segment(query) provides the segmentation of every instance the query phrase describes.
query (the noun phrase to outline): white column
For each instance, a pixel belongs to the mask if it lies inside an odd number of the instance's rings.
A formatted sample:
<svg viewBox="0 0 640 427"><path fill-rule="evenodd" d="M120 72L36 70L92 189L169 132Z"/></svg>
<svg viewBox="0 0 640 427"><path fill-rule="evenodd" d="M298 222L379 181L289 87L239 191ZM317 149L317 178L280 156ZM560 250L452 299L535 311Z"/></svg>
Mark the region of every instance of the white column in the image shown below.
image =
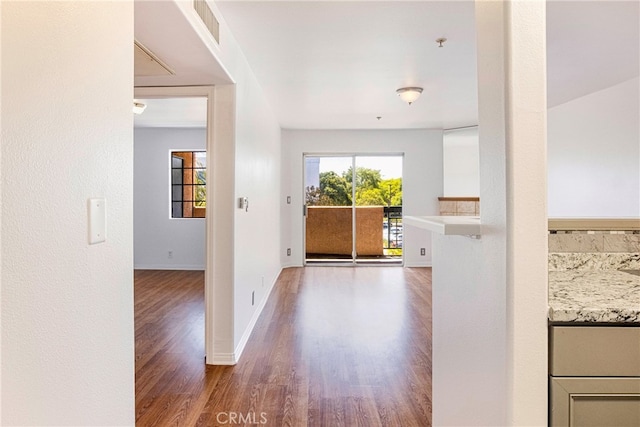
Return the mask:
<svg viewBox="0 0 640 427"><path fill-rule="evenodd" d="M507 255L507 305L509 386L508 425L546 425L547 419L547 293L548 285L546 177L546 109L546 2L539 0L507 2L506 12L507 59L506 63L507 195Z"/></svg>
<svg viewBox="0 0 640 427"><path fill-rule="evenodd" d="M215 90L214 102L209 102L213 135L207 152L212 153L212 177L213 185L210 191L212 195L213 214L207 217L207 246L208 252L206 286L207 292L205 296L208 309L206 324L207 341L206 360L208 364L221 365L233 365L237 362L235 353L234 330L234 288L235 284L234 271L234 234L235 188L234 180L235 162L235 116L236 94L235 85L218 85Z"/></svg>
<svg viewBox="0 0 640 427"><path fill-rule="evenodd" d="M547 355L546 332L547 291L546 230L546 181L545 116L546 112L545 65L545 1L516 1L476 0L478 59L480 167L480 187L482 236L479 241L460 236L433 235L433 422L436 426L484 425L517 426L546 425L547 416Z"/></svg>

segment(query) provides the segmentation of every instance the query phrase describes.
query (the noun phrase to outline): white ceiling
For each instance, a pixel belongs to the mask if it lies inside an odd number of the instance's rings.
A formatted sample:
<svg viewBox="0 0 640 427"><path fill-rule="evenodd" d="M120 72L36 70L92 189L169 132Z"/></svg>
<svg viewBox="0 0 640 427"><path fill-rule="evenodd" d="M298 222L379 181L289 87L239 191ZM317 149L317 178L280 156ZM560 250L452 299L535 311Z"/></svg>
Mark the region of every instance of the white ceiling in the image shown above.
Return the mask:
<svg viewBox="0 0 640 427"><path fill-rule="evenodd" d="M637 77L640 73L640 0L612 1L547 1L547 25L548 105L552 107Z"/></svg>
<svg viewBox="0 0 640 427"><path fill-rule="evenodd" d="M477 124L477 96L474 3L470 1L267 1L224 0L216 3L247 58L283 128L331 129L447 128ZM638 1L549 1L548 6L548 102L553 106L638 76L640 60L640 13ZM186 53L183 43L199 44L180 33L187 32L184 18L175 18L173 2L148 2L136 0L136 38L177 72L172 77L136 79L136 85L156 85L213 84L227 79L223 69L211 65L212 58L201 40L199 51ZM401 101L394 92L401 86L424 86L424 94L411 107ZM439 36L449 39L442 49L434 42Z"/></svg>
<svg viewBox="0 0 640 427"><path fill-rule="evenodd" d="M180 98L135 99L139 102L143 103L147 106L143 114L134 114L134 127L138 128L147 127L206 127L206 113L207 99L204 97L182 97Z"/></svg>
<svg viewBox="0 0 640 427"><path fill-rule="evenodd" d="M218 1L218 6L245 54L283 128L311 129L318 128L352 129L371 128L436 128L472 125L476 123L477 109L474 3L467 1L432 2L364 1L349 2L303 1ZM405 86L417 86L425 88L422 96L410 106L399 99L395 90ZM435 41L440 36L449 40L440 49Z"/></svg>

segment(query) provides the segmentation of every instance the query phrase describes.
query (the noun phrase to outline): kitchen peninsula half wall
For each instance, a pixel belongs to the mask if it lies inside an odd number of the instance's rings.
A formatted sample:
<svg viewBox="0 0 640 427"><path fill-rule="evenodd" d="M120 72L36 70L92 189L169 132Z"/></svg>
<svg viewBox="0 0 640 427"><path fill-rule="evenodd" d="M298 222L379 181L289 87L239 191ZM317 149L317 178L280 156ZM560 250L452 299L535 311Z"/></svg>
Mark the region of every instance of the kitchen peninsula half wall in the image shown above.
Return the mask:
<svg viewBox="0 0 640 427"><path fill-rule="evenodd" d="M405 216L403 220L405 224L437 233L445 235L462 235L475 238L479 238L481 234L479 197L438 197L440 216Z"/></svg>

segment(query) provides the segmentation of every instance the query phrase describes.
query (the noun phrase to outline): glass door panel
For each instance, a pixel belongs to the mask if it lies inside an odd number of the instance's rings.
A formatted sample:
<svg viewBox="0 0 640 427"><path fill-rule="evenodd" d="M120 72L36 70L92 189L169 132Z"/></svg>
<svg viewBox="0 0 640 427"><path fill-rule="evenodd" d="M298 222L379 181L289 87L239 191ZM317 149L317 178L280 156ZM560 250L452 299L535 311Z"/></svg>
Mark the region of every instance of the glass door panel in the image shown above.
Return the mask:
<svg viewBox="0 0 640 427"><path fill-rule="evenodd" d="M305 156L305 255L307 263L337 262L342 263L353 263L353 214L352 185L346 174L353 166L353 157L315 156Z"/></svg>
<svg viewBox="0 0 640 427"><path fill-rule="evenodd" d="M355 181L355 200L356 262L391 263L402 263L403 232L402 221L402 155L394 156L355 156L355 163L356 172ZM352 175L350 170L347 175Z"/></svg>

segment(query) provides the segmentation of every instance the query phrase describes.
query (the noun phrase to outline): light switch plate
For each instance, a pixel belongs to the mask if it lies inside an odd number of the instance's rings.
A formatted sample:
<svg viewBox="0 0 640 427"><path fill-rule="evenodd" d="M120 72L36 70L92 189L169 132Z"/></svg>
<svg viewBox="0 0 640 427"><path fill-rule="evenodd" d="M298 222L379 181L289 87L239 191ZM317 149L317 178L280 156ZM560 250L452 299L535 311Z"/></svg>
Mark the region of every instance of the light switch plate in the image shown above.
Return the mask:
<svg viewBox="0 0 640 427"><path fill-rule="evenodd" d="M91 198L89 201L89 244L94 244L104 242L106 239L106 199L102 198Z"/></svg>

